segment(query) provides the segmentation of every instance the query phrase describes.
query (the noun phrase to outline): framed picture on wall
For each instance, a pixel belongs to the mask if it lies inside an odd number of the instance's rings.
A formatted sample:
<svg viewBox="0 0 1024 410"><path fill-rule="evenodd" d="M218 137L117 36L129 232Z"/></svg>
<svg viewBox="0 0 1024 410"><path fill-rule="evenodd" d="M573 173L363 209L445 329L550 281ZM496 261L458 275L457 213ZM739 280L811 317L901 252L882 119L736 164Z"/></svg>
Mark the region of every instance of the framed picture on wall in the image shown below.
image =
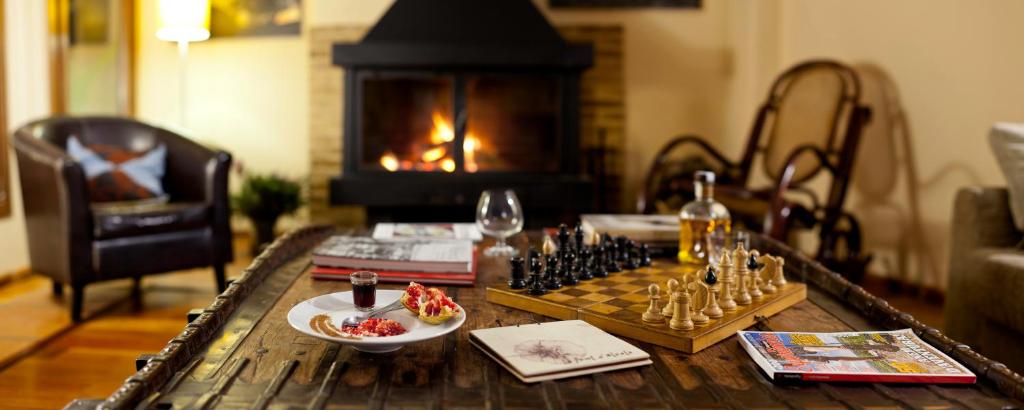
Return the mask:
<svg viewBox="0 0 1024 410"><path fill-rule="evenodd" d="M674 8L700 8L702 0L549 0L550 6L554 8L642 8L651 7Z"/></svg>
<svg viewBox="0 0 1024 410"><path fill-rule="evenodd" d="M300 35L302 15L301 0L211 0L211 12L210 29L212 37L295 35Z"/></svg>
<svg viewBox="0 0 1024 410"><path fill-rule="evenodd" d="M6 81L0 81L0 128L6 132L0 132L0 218L9 216L11 212L11 190L9 168L11 165L8 160L8 152L6 110ZM6 60L5 37L4 32L0 29L0 79L5 78ZM0 0L0 27L6 27L4 12L4 0Z"/></svg>

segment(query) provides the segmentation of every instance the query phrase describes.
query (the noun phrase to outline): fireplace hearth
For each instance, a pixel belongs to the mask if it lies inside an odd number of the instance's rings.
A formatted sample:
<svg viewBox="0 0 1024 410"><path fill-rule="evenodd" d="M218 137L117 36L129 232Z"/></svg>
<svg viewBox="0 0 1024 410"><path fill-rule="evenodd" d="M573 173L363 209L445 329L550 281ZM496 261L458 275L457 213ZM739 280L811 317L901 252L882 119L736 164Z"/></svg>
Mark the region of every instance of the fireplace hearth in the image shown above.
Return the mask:
<svg viewBox="0 0 1024 410"><path fill-rule="evenodd" d="M479 193L488 188L515 188L526 210L528 225L538 226L572 218L593 208L593 181L580 170L580 74L594 62L590 44L567 44L529 0L398 0L358 44L335 43L332 50L332 63L345 68L342 175L332 179L330 189L331 204L366 205L370 221L436 221L469 219Z"/></svg>

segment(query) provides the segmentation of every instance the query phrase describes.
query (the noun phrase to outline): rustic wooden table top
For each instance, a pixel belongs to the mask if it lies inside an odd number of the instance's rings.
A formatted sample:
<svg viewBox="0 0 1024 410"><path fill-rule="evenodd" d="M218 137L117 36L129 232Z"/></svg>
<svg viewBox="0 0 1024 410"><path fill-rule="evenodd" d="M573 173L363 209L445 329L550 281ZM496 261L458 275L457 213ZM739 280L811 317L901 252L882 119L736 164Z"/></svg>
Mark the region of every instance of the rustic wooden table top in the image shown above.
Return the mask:
<svg viewBox="0 0 1024 410"><path fill-rule="evenodd" d="M653 355L654 366L525 385L469 344L468 332L474 329L549 319L485 302L485 284L503 281L509 269L505 261L482 258L476 287L449 287L448 292L468 313L467 323L456 332L388 354L367 354L298 333L289 326L285 316L292 306L311 297L351 289L347 282L311 280L309 251L332 231L314 227L296 231L279 240L177 337L102 404L112 408L282 408L291 407L324 408L402 407L417 408L792 408L822 407L837 408L881 407L890 408L1010 408L1020 406L1022 378L927 327L776 242L755 236L753 247L786 257L790 279L809 283L809 299L755 326L763 330L792 331L840 331L914 327L921 337L964 363L979 375L980 382L973 386L902 385L882 384L831 384L775 385L761 373L733 337L693 355L630 340ZM514 243L525 247L526 236L519 236ZM97 403L83 401L71 404L83 407Z"/></svg>

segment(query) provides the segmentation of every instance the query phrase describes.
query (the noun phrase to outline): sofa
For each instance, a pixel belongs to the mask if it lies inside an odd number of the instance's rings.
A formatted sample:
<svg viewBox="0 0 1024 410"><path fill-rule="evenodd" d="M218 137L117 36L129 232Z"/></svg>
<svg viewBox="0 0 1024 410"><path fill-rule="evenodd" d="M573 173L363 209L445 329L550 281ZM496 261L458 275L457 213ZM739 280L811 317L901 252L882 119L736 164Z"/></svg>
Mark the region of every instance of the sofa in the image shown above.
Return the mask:
<svg viewBox="0 0 1024 410"><path fill-rule="evenodd" d="M944 315L947 334L954 339L968 344L983 354L1019 372L1024 371L1024 355L1020 354L1020 347L1024 340L1024 270L1024 251L1021 247L1024 233L1016 228L1011 212L1009 191L1002 187L970 187L959 190L955 200L952 228L952 241L946 301Z"/></svg>

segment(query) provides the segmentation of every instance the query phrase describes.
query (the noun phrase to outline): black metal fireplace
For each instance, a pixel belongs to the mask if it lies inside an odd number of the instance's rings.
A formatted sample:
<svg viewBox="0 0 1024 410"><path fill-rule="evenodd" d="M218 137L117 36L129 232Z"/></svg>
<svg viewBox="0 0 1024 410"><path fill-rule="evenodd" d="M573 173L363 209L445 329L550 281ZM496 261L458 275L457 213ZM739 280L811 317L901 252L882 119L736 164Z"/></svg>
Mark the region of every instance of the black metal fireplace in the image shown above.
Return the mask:
<svg viewBox="0 0 1024 410"><path fill-rule="evenodd" d="M343 173L331 181L331 203L366 205L371 220L420 221L469 219L480 191L491 188L513 188L523 203L530 225L546 224L589 210L593 202L592 181L580 171L580 74L593 63L592 46L566 43L529 0L397 0L379 22L357 44L333 44L333 64L345 67Z"/></svg>

